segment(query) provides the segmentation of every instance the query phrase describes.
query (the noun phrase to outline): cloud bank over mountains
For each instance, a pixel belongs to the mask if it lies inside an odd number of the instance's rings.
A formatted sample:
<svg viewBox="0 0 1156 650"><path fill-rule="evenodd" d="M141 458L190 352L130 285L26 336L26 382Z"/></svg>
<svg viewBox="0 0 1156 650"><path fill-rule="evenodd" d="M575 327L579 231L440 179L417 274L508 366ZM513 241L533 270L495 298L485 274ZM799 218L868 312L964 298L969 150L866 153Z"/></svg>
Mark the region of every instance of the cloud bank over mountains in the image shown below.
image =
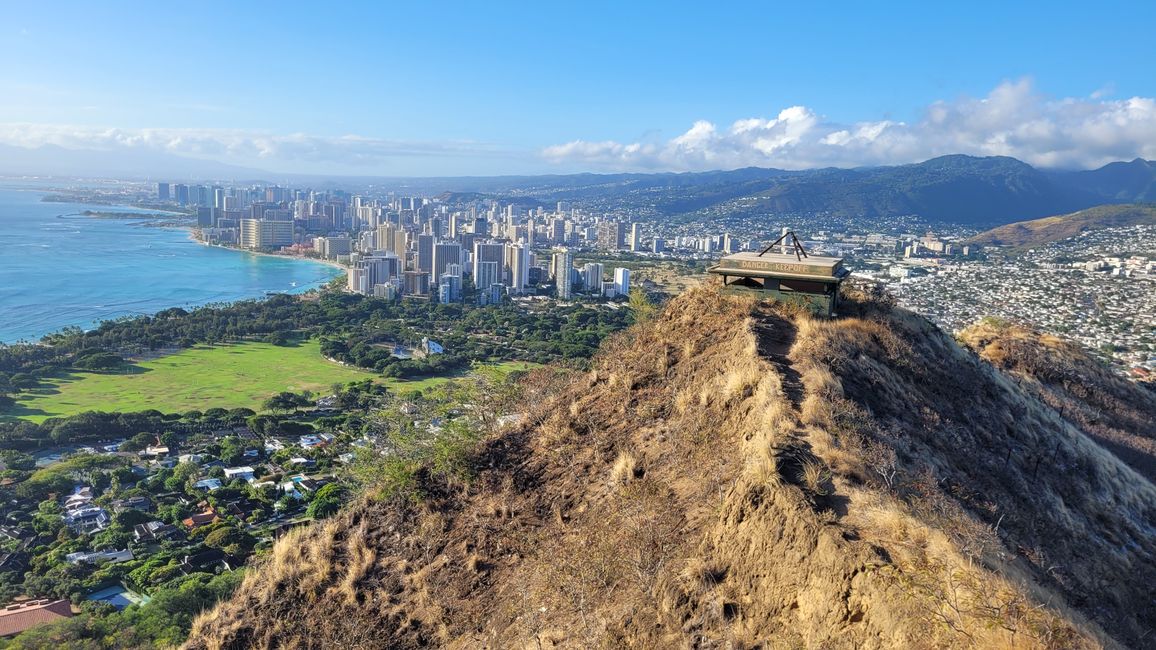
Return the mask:
<svg viewBox="0 0 1156 650"><path fill-rule="evenodd" d="M333 174L419 175L435 169L433 175L584 171L691 171L755 166L800 169L831 166L846 167L911 163L946 154L1006 155L1046 168L1095 168L1111 161L1137 158L1156 159L1156 98L1107 99L1101 91L1084 98L1052 99L1037 91L1029 79L1000 84L985 97L933 102L914 123L888 120L835 124L810 107L794 106L780 110L774 118L751 117L723 127L705 120L696 121L686 132L670 140L630 142L576 140L535 150L477 141L403 141L353 135L328 136L221 129L125 128L0 122L0 144L34 150L57 147L64 150L98 152L135 161L151 156L207 161L276 171Z"/></svg>
<svg viewBox="0 0 1156 650"><path fill-rule="evenodd" d="M775 118L742 118L726 129L701 119L683 134L665 142L594 142L578 140L545 148L541 154L548 160L572 166L578 163L607 170L664 170L687 171L755 166L794 169L904 164L948 154L995 155L1011 156L1044 168L1093 168L1119 159L1156 158L1156 99L1139 97L1106 101L1099 92L1088 98L1049 99L1035 90L1030 80L1002 83L983 98L963 98L952 102L939 101L926 108L917 123L886 120L839 124L829 122L809 107L795 106L781 110Z"/></svg>

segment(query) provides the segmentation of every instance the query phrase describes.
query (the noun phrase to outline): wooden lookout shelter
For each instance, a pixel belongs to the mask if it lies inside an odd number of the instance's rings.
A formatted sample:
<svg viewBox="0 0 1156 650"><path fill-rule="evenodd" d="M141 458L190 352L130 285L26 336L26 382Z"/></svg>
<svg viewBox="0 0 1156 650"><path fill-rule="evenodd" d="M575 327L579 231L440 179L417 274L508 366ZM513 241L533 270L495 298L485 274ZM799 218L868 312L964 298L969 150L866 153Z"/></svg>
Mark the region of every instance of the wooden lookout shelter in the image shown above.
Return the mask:
<svg viewBox="0 0 1156 650"><path fill-rule="evenodd" d="M837 310L839 286L849 272L843 265L843 258L809 255L793 232L788 232L760 252L740 252L724 256L718 263L707 270L711 273L722 277L724 289L731 292L760 294L770 299L806 306L818 314L830 316ZM777 246L781 252L775 252Z"/></svg>

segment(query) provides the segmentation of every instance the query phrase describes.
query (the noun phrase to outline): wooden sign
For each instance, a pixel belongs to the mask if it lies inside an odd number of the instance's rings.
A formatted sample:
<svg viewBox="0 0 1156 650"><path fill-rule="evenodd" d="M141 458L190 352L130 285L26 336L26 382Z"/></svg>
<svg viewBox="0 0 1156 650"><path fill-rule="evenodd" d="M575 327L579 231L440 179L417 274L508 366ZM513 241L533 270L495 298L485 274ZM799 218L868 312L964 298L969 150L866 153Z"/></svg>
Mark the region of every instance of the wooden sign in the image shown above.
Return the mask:
<svg viewBox="0 0 1156 650"><path fill-rule="evenodd" d="M834 275L834 270L837 265L828 266L765 260L741 259L723 257L719 263L719 269L738 269L774 273L785 273L801 275L810 275L830 277Z"/></svg>

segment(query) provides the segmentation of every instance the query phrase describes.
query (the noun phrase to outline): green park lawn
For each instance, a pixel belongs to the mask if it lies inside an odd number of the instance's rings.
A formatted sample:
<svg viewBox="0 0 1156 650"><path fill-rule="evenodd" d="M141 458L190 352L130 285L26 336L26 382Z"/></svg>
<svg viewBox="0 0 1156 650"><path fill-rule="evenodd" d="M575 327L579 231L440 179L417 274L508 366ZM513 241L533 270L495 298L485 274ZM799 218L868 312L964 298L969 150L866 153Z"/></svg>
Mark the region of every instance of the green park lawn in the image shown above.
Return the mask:
<svg viewBox="0 0 1156 650"><path fill-rule="evenodd" d="M75 372L66 377L49 380L52 387L18 395L16 406L0 416L17 417L38 422L50 417L64 416L86 411L126 412L154 409L163 412L184 412L215 407L227 408L246 407L260 410L261 401L280 391L308 391L329 393L332 385L373 378L399 389L421 389L446 379L436 378L413 381L386 380L374 373L330 362L321 356L318 342L310 341L291 347L280 347L264 343L250 343L197 347L159 358L134 364L128 371L116 373ZM497 365L500 370L514 370L528 364L506 363Z"/></svg>

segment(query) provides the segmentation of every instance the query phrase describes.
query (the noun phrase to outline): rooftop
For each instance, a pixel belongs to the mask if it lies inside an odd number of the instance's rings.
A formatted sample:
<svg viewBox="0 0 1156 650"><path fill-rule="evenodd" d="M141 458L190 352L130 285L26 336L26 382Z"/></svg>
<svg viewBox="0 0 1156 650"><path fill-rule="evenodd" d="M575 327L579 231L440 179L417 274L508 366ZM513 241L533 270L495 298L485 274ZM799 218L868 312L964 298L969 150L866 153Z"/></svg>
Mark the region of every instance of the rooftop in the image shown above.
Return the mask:
<svg viewBox="0 0 1156 650"><path fill-rule="evenodd" d="M71 605L67 599L52 601L46 599L29 601L25 603L13 603L0 610L0 637L6 637L13 636L33 627L73 616Z"/></svg>

